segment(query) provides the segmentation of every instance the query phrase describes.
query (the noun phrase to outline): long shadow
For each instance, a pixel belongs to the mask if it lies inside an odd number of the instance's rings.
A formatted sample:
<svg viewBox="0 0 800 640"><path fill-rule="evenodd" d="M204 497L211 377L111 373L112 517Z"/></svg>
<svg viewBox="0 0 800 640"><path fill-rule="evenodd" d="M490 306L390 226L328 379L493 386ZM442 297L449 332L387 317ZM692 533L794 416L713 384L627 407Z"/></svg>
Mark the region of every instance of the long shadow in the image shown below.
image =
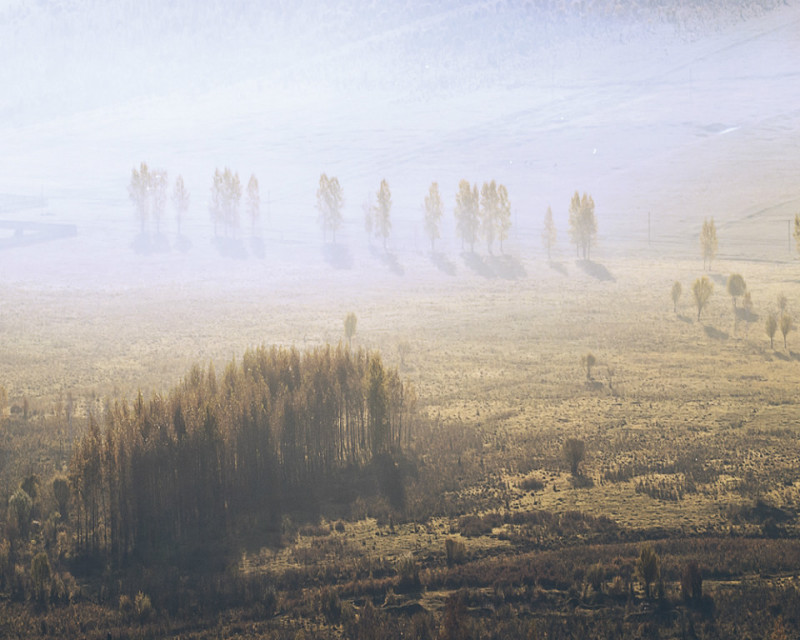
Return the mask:
<svg viewBox="0 0 800 640"><path fill-rule="evenodd" d="M568 272L566 267L563 263L551 261L549 261L549 267L553 270L559 273L564 276L568 276Z"/></svg>
<svg viewBox="0 0 800 640"><path fill-rule="evenodd" d="M11 235L0 238L0 250L24 246L57 239L77 236L77 226L70 224L63 224L28 222L1 220L0 229L7 229L13 231Z"/></svg>
<svg viewBox="0 0 800 640"><path fill-rule="evenodd" d="M576 263L579 268L587 274L601 281L609 281L614 282L615 278L604 265L595 262L591 260L577 260Z"/></svg>
<svg viewBox="0 0 800 640"><path fill-rule="evenodd" d="M512 256L508 255L503 255L499 256L489 256L486 261L489 267L494 271L496 275L504 279L513 280L523 278L527 275L523 266L519 260Z"/></svg>
<svg viewBox="0 0 800 640"><path fill-rule="evenodd" d="M403 276L405 272L404 267L400 264L396 255L387 250L382 252L374 247L371 247L371 253L392 271L396 275Z"/></svg>
<svg viewBox="0 0 800 640"><path fill-rule="evenodd" d="M783 361L790 361L790 356L783 353L775 349L772 355L776 358Z"/></svg>
<svg viewBox="0 0 800 640"><path fill-rule="evenodd" d="M152 236L146 233L139 233L131 245L135 253L142 255L149 255L169 252L170 246L168 239L162 234Z"/></svg>
<svg viewBox="0 0 800 640"><path fill-rule="evenodd" d="M704 330L705 334L710 338L718 340L726 340L729 338L729 334L714 327L710 325L705 325Z"/></svg>
<svg viewBox="0 0 800 640"><path fill-rule="evenodd" d="M693 322L692 318L684 315L682 314L677 314L677 318L681 321L685 323L690 324Z"/></svg>
<svg viewBox="0 0 800 640"><path fill-rule="evenodd" d="M185 253L189 251L193 245L192 243L186 236L179 234L175 242L175 246L180 252Z"/></svg>
<svg viewBox="0 0 800 640"><path fill-rule="evenodd" d="M759 318L759 316L751 311L738 306L736 309L736 318L740 320L744 320L746 322L756 322Z"/></svg>
<svg viewBox="0 0 800 640"><path fill-rule="evenodd" d="M213 241L220 255L227 258L242 260L246 259L248 254L244 242L240 239L236 238L216 237Z"/></svg>
<svg viewBox="0 0 800 640"><path fill-rule="evenodd" d="M351 269L353 265L353 258L347 246L331 243L327 243L322 246L322 251L324 259L332 268L344 270Z"/></svg>
<svg viewBox="0 0 800 640"><path fill-rule="evenodd" d="M725 286L727 283L727 277L721 274L715 273L709 273L709 278L716 283Z"/></svg>
<svg viewBox="0 0 800 640"><path fill-rule="evenodd" d="M444 253L434 253L436 252L430 254L431 260L438 269L449 276L454 276L456 273L456 266Z"/></svg>
<svg viewBox="0 0 800 640"><path fill-rule="evenodd" d="M495 278L496 274L489 264L479 255L473 251L468 252L462 252L461 256L466 266L479 275L485 278Z"/></svg>
<svg viewBox="0 0 800 640"><path fill-rule="evenodd" d="M265 256L265 244L263 239L259 237L251 237L250 242L250 249L253 255L262 260Z"/></svg>

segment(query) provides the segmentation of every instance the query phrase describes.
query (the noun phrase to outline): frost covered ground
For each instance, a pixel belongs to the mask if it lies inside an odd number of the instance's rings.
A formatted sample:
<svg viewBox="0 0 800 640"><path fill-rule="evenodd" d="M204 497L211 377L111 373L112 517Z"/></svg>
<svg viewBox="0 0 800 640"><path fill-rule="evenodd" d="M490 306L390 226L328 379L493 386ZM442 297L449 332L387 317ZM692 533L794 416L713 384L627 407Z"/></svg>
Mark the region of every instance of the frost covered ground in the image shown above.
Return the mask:
<svg viewBox="0 0 800 640"><path fill-rule="evenodd" d="M694 256L702 218L713 215L718 223L721 255L729 258L791 260L786 223L800 208L800 3L791 1L770 10L682 17L678 26L634 16L575 15L513 3L430 3L393 11L362 3L298 3L298 8L259 12L247 1L235 5L227 23L214 3L177 3L171 7L87 2L0 3L0 46L8 64L0 74L0 195L3 220L75 224L78 236L0 251L0 281L6 286L111 290L163 285L269 287L280 282L351 286L369 276L407 284L451 276L430 261L421 220L421 203L431 180L439 181L446 206L440 249L461 277L479 277L463 264L453 228L452 205L458 180L497 180L509 186L514 222L507 248L531 274L543 258L539 233L547 205L553 206L562 254L568 260L567 206L575 189L593 194L599 223L597 259L631 255ZM207 202L213 170L225 166L260 179L265 257L239 260L222 257L213 245ZM138 228L126 190L132 167L143 161L184 177L193 199L184 231L192 246L178 251L171 209L163 227L173 250L144 256L133 250ZM314 209L317 179L322 171L339 177L346 199L344 228L338 239L344 259L325 255ZM386 177L393 194L391 261L371 249L362 226L362 206ZM248 247L248 226L243 222L242 243ZM653 247L647 247L649 213Z"/></svg>

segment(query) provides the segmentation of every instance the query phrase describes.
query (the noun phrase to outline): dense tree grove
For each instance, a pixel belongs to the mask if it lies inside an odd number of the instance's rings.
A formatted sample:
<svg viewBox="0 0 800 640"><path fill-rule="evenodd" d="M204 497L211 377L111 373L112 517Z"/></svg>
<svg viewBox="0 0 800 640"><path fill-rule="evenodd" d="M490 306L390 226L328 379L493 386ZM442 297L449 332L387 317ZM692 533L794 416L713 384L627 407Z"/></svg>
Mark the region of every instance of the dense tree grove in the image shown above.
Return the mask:
<svg viewBox="0 0 800 640"><path fill-rule="evenodd" d="M205 544L242 525L270 524L280 512L281 499L299 492L339 468L367 463L373 456L397 449L407 436L408 416L413 404L396 371L385 368L378 354L331 346L304 353L291 349L263 347L246 352L240 363L231 362L218 381L212 364L206 369L196 366L167 396L155 395L147 402L140 394L132 405L121 400L109 408L102 428L92 418L88 432L76 448L70 467L70 482L75 501L74 519L79 547L90 551L105 550L119 560L132 553L151 554L174 544Z"/></svg>

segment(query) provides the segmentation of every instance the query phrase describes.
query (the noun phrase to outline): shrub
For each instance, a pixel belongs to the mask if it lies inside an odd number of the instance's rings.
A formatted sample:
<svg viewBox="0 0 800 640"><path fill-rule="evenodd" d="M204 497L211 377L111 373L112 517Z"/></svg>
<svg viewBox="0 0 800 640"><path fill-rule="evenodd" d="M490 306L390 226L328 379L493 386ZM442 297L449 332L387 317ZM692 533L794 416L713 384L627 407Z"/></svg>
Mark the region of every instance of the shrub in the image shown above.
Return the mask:
<svg viewBox="0 0 800 640"><path fill-rule="evenodd" d="M565 460L569 465L571 472L574 476L578 474L578 466L583 459L585 454L585 445L583 441L576 438L567 438L564 443L562 449L562 453Z"/></svg>
<svg viewBox="0 0 800 640"><path fill-rule="evenodd" d="M688 602L700 602L702 599L702 574L697 562L691 561L686 564L683 572L681 582L681 590L684 600Z"/></svg>
<svg viewBox="0 0 800 640"><path fill-rule="evenodd" d="M641 548L640 556L637 562L637 572L644 586L646 598L650 598L650 588L651 584L659 579L660 575L660 562L656 553L650 544L646 544Z"/></svg>
<svg viewBox="0 0 800 640"><path fill-rule="evenodd" d="M531 474L524 478L520 483L520 488L526 491L534 492L544 490L545 485L541 478L536 475Z"/></svg>

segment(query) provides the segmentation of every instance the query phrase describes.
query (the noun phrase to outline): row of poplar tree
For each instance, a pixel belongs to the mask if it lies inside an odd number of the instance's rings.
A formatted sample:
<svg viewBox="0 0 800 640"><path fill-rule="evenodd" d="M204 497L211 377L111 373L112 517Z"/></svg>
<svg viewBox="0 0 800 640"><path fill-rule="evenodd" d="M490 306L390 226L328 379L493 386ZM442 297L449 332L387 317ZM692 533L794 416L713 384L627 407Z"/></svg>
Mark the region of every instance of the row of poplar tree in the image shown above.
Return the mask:
<svg viewBox="0 0 800 640"><path fill-rule="evenodd" d="M484 183L480 189L463 179L459 184L454 211L457 234L463 245L468 244L473 252L475 243L482 238L487 244L487 250L491 253L494 242L498 240L501 252L511 226L511 208L508 192L505 186L494 181ZM319 212L319 221L325 239L331 234L333 240L343 221L342 210L344 200L341 185L336 177L329 177L323 173L320 178L317 194L317 208ZM374 204L370 198L363 204L365 229L370 237L375 236L382 240L385 249L392 228L391 219L392 197L388 182L384 179L380 184ZM431 250L435 251L435 241L440 238L440 226L444 211L444 207L437 182L432 182L423 203L424 226L431 243Z"/></svg>
<svg viewBox="0 0 800 640"><path fill-rule="evenodd" d="M377 455L398 449L406 439L413 404L413 395L394 369L385 368L378 354L341 346L320 348L302 353L293 348L263 347L246 352L240 362L231 361L218 381L213 365L205 369L197 366L165 396L155 394L148 402L140 394L132 404L120 400L108 408L103 427L91 418L88 431L74 450L69 476L79 548L105 552L120 561L131 553L139 555L211 542L240 527L273 522L287 496L301 494L310 484L324 481L335 469L366 464Z"/></svg>

